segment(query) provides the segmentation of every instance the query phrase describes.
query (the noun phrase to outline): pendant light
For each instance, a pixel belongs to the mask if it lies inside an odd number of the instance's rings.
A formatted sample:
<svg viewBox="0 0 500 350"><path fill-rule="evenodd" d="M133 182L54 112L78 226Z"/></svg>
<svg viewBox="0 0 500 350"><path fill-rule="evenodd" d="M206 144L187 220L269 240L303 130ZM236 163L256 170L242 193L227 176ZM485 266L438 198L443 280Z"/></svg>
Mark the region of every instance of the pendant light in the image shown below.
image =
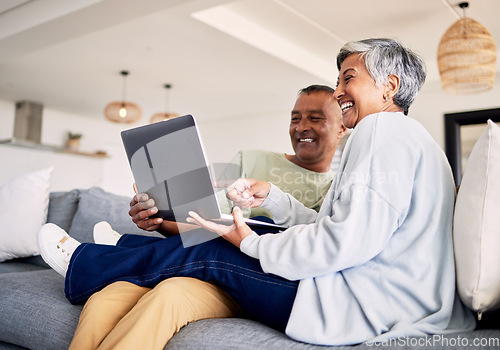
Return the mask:
<svg viewBox="0 0 500 350"><path fill-rule="evenodd" d="M138 121L142 117L142 112L140 108L135 104L131 102L127 102L125 98L126 92L126 79L129 73L128 71L121 71L120 73L123 77L122 101L115 101L110 103L105 107L104 114L107 119L113 122L120 123L133 123Z"/></svg>
<svg viewBox="0 0 500 350"><path fill-rule="evenodd" d="M476 21L465 16L465 9L470 5L466 2L462 2L458 6L463 9L463 17L456 22L446 31L441 40L438 49L438 66L440 74L443 91L455 94L465 94L476 93L492 89L494 82L496 70L496 61L497 55L495 42L489 31L482 25Z"/></svg>
<svg viewBox="0 0 500 350"><path fill-rule="evenodd" d="M165 104L165 112L159 113L154 114L151 118L150 120L150 124L174 118L179 116L178 114L169 112L169 96L170 90L172 86L171 84L165 84L164 86L167 92L166 91Z"/></svg>

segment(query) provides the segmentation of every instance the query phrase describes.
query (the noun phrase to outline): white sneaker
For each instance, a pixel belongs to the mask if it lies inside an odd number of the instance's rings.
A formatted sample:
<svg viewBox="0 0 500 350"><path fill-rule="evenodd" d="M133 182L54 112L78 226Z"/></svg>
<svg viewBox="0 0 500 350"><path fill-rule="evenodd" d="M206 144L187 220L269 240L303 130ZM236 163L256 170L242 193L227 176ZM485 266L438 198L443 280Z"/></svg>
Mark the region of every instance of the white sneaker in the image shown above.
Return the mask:
<svg viewBox="0 0 500 350"><path fill-rule="evenodd" d="M114 231L109 223L105 221L101 221L95 225L93 230L94 242L98 244L112 245L116 245L121 236L118 232Z"/></svg>
<svg viewBox="0 0 500 350"><path fill-rule="evenodd" d="M64 277L65 277L71 257L76 248L80 245L80 242L71 237L62 229L56 225L51 223L49 223L42 226L38 233L38 243L41 255L44 261L53 269Z"/></svg>

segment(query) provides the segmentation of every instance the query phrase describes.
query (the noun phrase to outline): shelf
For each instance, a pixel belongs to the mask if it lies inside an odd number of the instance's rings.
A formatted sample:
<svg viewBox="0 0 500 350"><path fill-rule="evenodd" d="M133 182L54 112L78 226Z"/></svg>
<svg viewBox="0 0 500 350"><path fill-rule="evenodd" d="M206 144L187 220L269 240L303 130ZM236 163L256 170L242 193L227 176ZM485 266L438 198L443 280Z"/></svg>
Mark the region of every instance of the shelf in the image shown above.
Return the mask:
<svg viewBox="0 0 500 350"><path fill-rule="evenodd" d="M35 142L24 141L18 140L11 138L13 139L0 140L0 145L4 145L25 148L36 150L46 151L59 153L71 155L91 157L98 158L109 158L108 153L101 151L91 152L87 152L75 150L68 149L64 147L34 143Z"/></svg>
<svg viewBox="0 0 500 350"><path fill-rule="evenodd" d="M67 149L64 149L59 152L72 155L86 156L90 157L103 158L110 158L106 152L99 151L95 152L89 152L75 151Z"/></svg>

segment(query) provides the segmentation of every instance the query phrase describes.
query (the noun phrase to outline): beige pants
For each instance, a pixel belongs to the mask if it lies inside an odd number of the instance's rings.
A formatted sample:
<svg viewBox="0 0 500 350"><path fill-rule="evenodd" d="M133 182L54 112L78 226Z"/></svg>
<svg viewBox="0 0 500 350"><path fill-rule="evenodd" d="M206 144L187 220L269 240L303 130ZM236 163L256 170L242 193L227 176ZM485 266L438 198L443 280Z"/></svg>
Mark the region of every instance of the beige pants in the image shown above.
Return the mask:
<svg viewBox="0 0 500 350"><path fill-rule="evenodd" d="M219 288L209 283L186 277L178 277L165 280L152 289L138 286L128 282L115 282L92 296L84 306L74 337L69 350L93 349L163 349L166 343L184 326L193 321L209 318L221 318L234 316L239 312L239 308L229 296Z"/></svg>

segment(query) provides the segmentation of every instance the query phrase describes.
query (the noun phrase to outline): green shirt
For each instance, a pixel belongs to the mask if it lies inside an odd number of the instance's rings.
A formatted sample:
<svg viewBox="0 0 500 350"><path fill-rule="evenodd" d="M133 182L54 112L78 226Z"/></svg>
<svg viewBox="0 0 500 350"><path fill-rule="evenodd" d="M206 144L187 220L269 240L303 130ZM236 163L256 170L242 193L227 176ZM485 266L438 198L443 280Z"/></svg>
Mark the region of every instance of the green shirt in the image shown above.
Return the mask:
<svg viewBox="0 0 500 350"><path fill-rule="evenodd" d="M320 173L308 170L293 163L286 158L285 154L281 153L259 150L245 150L237 153L232 159L227 171L224 171L223 179L251 178L272 183L284 192L289 193L293 196L307 207L318 211L331 184L335 175L331 170L325 173ZM260 207L251 209L250 215L245 215L250 217L263 216L272 217L271 213L265 209ZM225 193L219 195L222 211L228 214L231 210L230 202L225 197Z"/></svg>

